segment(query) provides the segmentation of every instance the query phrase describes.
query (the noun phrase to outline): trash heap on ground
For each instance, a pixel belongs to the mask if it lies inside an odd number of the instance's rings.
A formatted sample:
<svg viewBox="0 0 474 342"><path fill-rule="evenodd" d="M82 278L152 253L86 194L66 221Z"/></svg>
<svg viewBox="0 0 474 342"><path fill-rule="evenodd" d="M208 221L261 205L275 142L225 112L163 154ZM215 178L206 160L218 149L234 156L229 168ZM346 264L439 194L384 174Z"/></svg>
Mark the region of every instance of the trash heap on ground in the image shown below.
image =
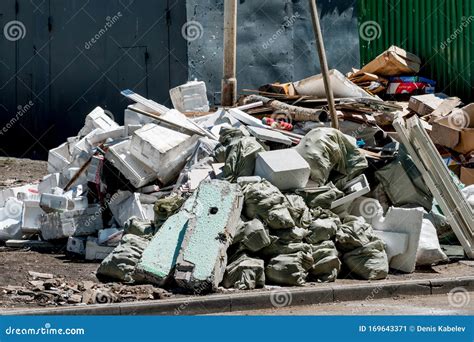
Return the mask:
<svg viewBox="0 0 474 342"><path fill-rule="evenodd" d="M454 173L450 173L427 133L436 144L444 147L441 152L452 170L455 160L461 160L465 169L472 163L472 105L458 109L461 100L437 94L412 96L409 103L385 101L374 95L390 90L391 84L425 83L418 75L419 58L393 46L381 57L349 76L352 82L336 69L330 72L341 129L330 128L322 76L317 75L298 82L262 86L257 93L242 97L238 106L209 113L204 82L191 82L170 91L175 109L170 109L128 90L121 93L135 102L125 110L123 127L112 120L100 106L87 115L84 126L77 135L51 151L48 158L48 175L39 183L0 191L1 222L0 237L11 248L44 243L66 245L68 252L89 260L101 260L96 276L101 280L175 288L199 294L217 290L219 286L244 290L272 285L291 286L314 282L330 282L343 277L371 280L385 279L390 270L411 273L418 266L446 262L449 257L472 257L472 242L474 189L461 184ZM433 82L427 82L421 91L428 92ZM456 124L463 118L468 121L466 128Z"/></svg>

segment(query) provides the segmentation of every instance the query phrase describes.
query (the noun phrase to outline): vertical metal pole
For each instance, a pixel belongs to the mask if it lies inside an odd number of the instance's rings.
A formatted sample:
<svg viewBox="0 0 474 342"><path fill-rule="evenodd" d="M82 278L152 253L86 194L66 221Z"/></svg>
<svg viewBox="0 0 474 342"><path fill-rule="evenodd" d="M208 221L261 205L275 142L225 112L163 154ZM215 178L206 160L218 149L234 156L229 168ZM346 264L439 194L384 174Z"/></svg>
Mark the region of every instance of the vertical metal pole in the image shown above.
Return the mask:
<svg viewBox="0 0 474 342"><path fill-rule="evenodd" d="M237 0L224 0L224 50L223 71L223 75L221 93L221 104L224 106L233 106L237 99L236 59L237 31Z"/></svg>
<svg viewBox="0 0 474 342"><path fill-rule="evenodd" d="M324 83L326 95L328 102L329 110L331 118L331 124L334 129L339 129L339 123L337 117L333 92L329 75L329 72L324 43L322 35L318 12L316 2L316 0L309 0L311 10L313 27L315 35L318 52Z"/></svg>

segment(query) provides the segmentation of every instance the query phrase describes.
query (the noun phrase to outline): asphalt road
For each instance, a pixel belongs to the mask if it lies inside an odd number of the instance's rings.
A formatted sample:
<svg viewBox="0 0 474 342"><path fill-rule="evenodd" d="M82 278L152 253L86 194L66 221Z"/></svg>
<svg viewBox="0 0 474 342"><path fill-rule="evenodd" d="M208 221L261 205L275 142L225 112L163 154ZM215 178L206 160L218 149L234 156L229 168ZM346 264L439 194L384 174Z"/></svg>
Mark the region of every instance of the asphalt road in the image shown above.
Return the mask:
<svg viewBox="0 0 474 342"><path fill-rule="evenodd" d="M306 306L276 308L269 310L265 310L233 312L228 315L330 315L474 315L474 292L466 292L453 298L448 295L436 295L405 297L399 297L384 299L357 301Z"/></svg>

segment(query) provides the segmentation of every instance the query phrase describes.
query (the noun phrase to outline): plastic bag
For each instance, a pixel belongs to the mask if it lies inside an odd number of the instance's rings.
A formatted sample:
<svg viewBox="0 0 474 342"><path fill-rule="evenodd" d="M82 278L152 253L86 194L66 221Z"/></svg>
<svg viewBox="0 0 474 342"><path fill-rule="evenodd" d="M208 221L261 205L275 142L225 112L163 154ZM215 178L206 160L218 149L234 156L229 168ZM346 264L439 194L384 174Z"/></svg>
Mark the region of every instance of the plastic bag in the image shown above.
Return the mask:
<svg viewBox="0 0 474 342"><path fill-rule="evenodd" d="M272 229L288 229L294 227L295 223L288 209L288 203L284 195L274 186L266 180L262 180L261 182L248 184L243 188L244 194L244 212L247 217L251 219L255 218L259 218Z"/></svg>
<svg viewBox="0 0 474 342"><path fill-rule="evenodd" d="M321 282L334 282L341 268L341 262L338 257L338 252L333 241L325 241L320 244L311 246L313 249L312 256L314 260L314 264L309 271L309 278L316 281Z"/></svg>
<svg viewBox="0 0 474 342"><path fill-rule="evenodd" d="M314 261L310 253L298 252L299 253L292 254L280 255L270 260L268 265L265 270L266 277L269 282L277 285L300 286L305 284L308 271L313 265Z"/></svg>
<svg viewBox="0 0 474 342"><path fill-rule="evenodd" d="M334 182L336 186L342 186L348 181L361 174L363 170L368 167L368 163L357 147L355 139L342 133L338 130L331 128L316 128L307 134L295 148L300 154L309 164L311 168L311 178L318 186L322 186L326 184L330 181Z"/></svg>
<svg viewBox="0 0 474 342"><path fill-rule="evenodd" d="M246 254L242 254L237 258L229 263L226 268L222 284L226 288L235 288L241 290L250 290L264 287L265 283L264 261L262 260L248 257Z"/></svg>
<svg viewBox="0 0 474 342"><path fill-rule="evenodd" d="M109 280L111 279L121 281L127 283L140 282L142 278L135 274L135 268L149 242L150 241L142 237L131 234L124 235L120 243L101 263L97 271L97 277L102 280Z"/></svg>
<svg viewBox="0 0 474 342"><path fill-rule="evenodd" d="M385 279L388 273L389 267L387 256L384 247L384 243L380 240L376 240L343 255L343 263L348 267L350 271L365 280L376 280Z"/></svg>

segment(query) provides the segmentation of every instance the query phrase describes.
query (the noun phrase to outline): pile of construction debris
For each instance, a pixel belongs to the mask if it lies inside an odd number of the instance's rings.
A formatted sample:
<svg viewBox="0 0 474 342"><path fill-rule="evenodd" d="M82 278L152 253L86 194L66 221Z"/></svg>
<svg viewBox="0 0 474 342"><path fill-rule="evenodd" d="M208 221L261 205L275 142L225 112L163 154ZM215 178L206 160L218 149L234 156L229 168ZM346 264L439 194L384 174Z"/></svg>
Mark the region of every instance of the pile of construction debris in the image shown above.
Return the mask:
<svg viewBox="0 0 474 342"><path fill-rule="evenodd" d="M262 287L268 284L287 286L334 281L339 277L353 277L370 280L385 279L390 269L412 273L417 265L429 265L449 260L439 244L461 245L468 257L473 257L473 187L465 188L447 168L425 130L450 132L452 140L447 138L445 146L465 154L473 150L470 128L457 129L452 126L459 102L451 98L437 102L436 108L430 107L433 97L411 97L410 104L384 101L375 95L387 84L382 76L401 77L416 72L417 59L398 48L391 48L387 53L390 58L380 58L350 76L361 88L336 70L330 71L338 112L340 131L329 127L323 80L321 74L295 83L265 85L256 94L242 97L239 107L221 108L210 114L204 82L191 82L170 91L175 109L169 109L126 89L122 94L135 102L125 110L124 125L120 126L99 107L87 115L84 126L77 135L51 151L48 158L48 175L39 183L0 191L0 238L9 246L18 246L21 240L67 245L67 251L89 260L101 260L96 276L105 282L112 280L130 284L151 284L161 287L175 287L199 294L214 291L220 286L244 290ZM89 299L76 296L69 300L88 303ZM34 285L39 288L54 287L43 282ZM468 105L460 113L473 113Z"/></svg>

